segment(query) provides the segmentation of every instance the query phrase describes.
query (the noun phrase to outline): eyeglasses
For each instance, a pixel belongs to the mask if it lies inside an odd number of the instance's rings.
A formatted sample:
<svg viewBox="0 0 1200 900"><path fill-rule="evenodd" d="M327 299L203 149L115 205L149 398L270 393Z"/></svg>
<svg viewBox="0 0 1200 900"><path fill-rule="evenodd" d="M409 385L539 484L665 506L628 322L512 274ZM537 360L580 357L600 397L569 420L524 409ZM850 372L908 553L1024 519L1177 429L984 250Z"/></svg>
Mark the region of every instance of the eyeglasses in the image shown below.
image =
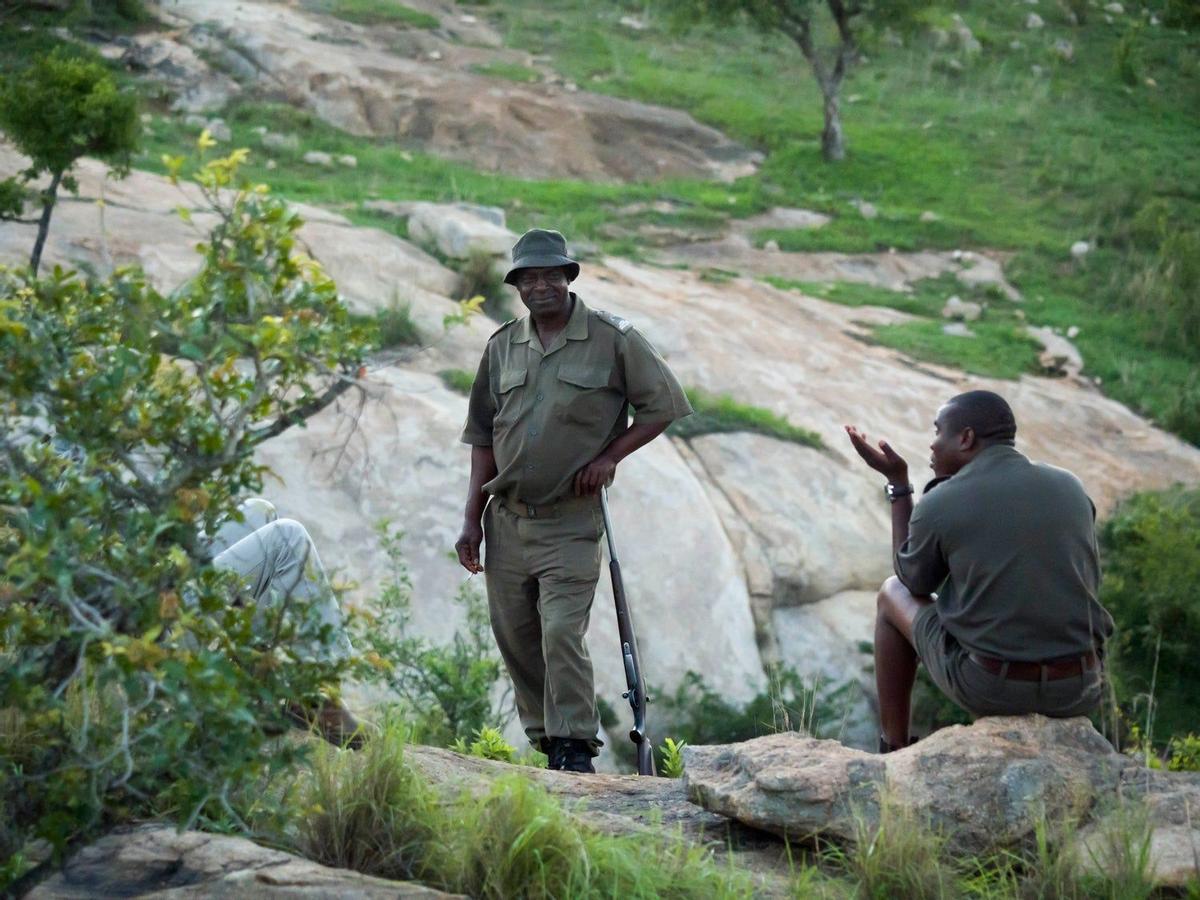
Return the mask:
<svg viewBox="0 0 1200 900"><path fill-rule="evenodd" d="M553 287L559 287L567 283L568 279L565 272L561 269L556 268L538 272L525 272L517 277L516 282L519 289L526 290L536 287L540 281L547 285Z"/></svg>

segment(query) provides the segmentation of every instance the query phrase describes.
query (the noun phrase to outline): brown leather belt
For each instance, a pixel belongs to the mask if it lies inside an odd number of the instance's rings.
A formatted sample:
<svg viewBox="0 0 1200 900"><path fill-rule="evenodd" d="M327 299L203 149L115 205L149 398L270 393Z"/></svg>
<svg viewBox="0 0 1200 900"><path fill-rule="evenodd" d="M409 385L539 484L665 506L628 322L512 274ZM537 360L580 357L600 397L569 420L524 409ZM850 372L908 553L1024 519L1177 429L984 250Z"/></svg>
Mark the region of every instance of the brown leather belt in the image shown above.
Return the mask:
<svg viewBox="0 0 1200 900"><path fill-rule="evenodd" d="M598 508L600 500L597 495L576 497L572 496L548 503L537 505L532 505L522 501L499 497L494 498L502 507L519 518L558 518L582 510L590 508Z"/></svg>
<svg viewBox="0 0 1200 900"><path fill-rule="evenodd" d="M1012 680L1029 681L1053 681L1078 676L1097 667L1100 661L1094 651L1089 651L1080 655L1061 657L1040 662L1010 661L981 655L974 652L969 652L969 658L978 665L990 673Z"/></svg>

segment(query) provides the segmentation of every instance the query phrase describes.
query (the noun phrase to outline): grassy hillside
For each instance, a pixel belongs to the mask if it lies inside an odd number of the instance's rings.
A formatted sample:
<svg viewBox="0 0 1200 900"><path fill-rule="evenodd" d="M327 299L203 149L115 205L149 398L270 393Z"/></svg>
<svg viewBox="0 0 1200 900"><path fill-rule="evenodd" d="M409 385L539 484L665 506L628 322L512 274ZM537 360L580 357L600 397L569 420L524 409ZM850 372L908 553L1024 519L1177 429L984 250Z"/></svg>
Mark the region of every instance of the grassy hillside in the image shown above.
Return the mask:
<svg viewBox="0 0 1200 900"><path fill-rule="evenodd" d="M834 216L825 229L760 233L786 250L988 249L1006 254L1006 272L1025 297L1021 307L995 299L973 342L940 333L941 285L918 286L916 297L877 291L869 301L919 311L927 321L877 331L877 339L911 354L992 376L1011 377L1036 369L1036 353L1017 319L1065 330L1075 325L1087 372L1109 393L1194 443L1200 442L1200 166L1196 109L1200 108L1200 37L1169 24L1163 0L1114 14L1084 3L1085 23L1070 24L1066 8L1044 0L1039 5L980 2L958 12L983 49L968 54L955 37L952 5L929 12L922 27L902 41L870 41L842 91L849 159L828 165L819 157L820 98L804 59L786 40L735 28L673 29L649 6L567 0L495 0L470 11L498 23L508 45L537 53L549 66L586 89L679 107L767 153L761 173L728 186L700 180L609 186L565 180L530 181L482 173L394 145L344 134L301 111L248 98L226 113L236 144L256 147L255 125L299 134L302 151L276 153L273 170L258 153L254 174L296 199L343 205L359 220L395 229L396 225L355 209L364 199L462 199L503 206L515 228L552 222L573 238L612 253L640 256L648 249L635 230L646 223L709 234L730 217L743 217L776 205L814 208ZM157 115L140 164L152 168L190 136L177 116ZM2 64L11 66L50 38L19 31L8 15ZM358 168L327 171L301 162L307 148L357 155ZM624 210L631 202L675 200L674 210ZM109 12L104 27L146 27ZM829 299L863 302L853 291L822 290ZM1095 248L1080 261L1068 249L1082 239ZM871 202L880 214L867 220L852 203ZM1031 11L1045 20L1040 30L1025 27ZM639 31L619 21L633 15L643 26Z"/></svg>

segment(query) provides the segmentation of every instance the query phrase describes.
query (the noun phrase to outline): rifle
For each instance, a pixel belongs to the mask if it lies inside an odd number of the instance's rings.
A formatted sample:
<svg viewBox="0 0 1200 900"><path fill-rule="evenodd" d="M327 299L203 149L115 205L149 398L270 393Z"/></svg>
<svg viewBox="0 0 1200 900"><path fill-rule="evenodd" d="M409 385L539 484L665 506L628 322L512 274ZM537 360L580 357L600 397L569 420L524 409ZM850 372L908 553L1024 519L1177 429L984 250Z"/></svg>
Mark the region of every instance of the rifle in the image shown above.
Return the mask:
<svg viewBox="0 0 1200 900"><path fill-rule="evenodd" d="M627 600L614 540L607 499L607 488L601 488L601 506L610 560L609 564L627 687L622 696L629 701L634 716L634 726L629 735L637 750L638 774L644 776L656 776L652 747L646 736L646 706L649 701L646 691L631 614Z"/></svg>

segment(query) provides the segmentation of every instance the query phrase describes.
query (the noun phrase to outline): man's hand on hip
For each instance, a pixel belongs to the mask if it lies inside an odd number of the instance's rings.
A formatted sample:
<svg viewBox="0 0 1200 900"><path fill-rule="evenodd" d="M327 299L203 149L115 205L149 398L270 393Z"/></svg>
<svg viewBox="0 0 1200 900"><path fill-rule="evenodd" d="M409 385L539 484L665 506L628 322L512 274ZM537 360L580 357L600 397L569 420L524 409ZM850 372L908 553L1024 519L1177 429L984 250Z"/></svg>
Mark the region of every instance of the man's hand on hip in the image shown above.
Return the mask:
<svg viewBox="0 0 1200 900"><path fill-rule="evenodd" d="M468 520L464 525L462 532L454 545L461 565L470 573L475 574L482 572L483 568L480 562L480 549L483 538L483 531L480 523Z"/></svg>
<svg viewBox="0 0 1200 900"><path fill-rule="evenodd" d="M574 492L576 496L592 496L598 494L601 488L612 483L617 465L616 461L603 452L577 473L574 480Z"/></svg>
<svg viewBox="0 0 1200 900"><path fill-rule="evenodd" d="M886 441L880 440L877 446L872 445L865 434L859 431L855 426L847 425L845 429L856 452L871 468L885 476L889 483L901 485L908 483L908 464Z"/></svg>

